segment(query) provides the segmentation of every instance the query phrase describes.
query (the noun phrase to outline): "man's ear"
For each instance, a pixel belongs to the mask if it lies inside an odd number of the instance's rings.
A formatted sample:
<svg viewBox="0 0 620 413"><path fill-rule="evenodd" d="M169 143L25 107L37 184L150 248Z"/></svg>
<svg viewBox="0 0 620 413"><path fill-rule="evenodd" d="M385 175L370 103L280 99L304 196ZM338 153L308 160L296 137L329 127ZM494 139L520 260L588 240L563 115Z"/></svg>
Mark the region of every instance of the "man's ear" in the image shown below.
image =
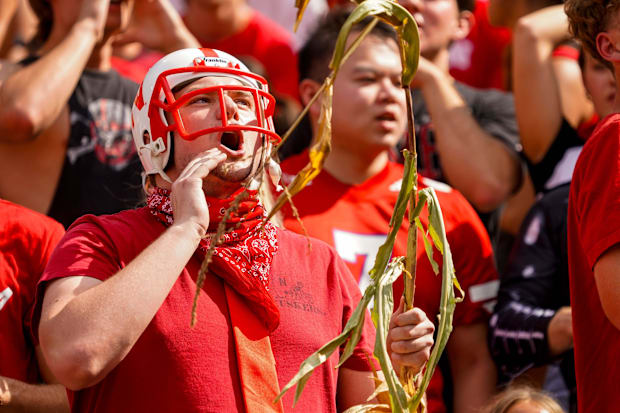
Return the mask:
<svg viewBox="0 0 620 413"><path fill-rule="evenodd" d="M302 103L305 107L312 98L320 88L321 84L314 80L306 78L301 81L299 85L299 92ZM314 103L309 109L311 119L318 119L320 112L320 107L321 99L317 99Z"/></svg>
<svg viewBox="0 0 620 413"><path fill-rule="evenodd" d="M454 35L453 40L460 40L466 38L470 32L475 22L475 18L472 12L466 10L463 11L459 12L457 27Z"/></svg>
<svg viewBox="0 0 620 413"><path fill-rule="evenodd" d="M596 39L596 43L597 49L602 58L610 62L620 62L620 51L616 47L611 36L606 32L602 32L597 35Z"/></svg>

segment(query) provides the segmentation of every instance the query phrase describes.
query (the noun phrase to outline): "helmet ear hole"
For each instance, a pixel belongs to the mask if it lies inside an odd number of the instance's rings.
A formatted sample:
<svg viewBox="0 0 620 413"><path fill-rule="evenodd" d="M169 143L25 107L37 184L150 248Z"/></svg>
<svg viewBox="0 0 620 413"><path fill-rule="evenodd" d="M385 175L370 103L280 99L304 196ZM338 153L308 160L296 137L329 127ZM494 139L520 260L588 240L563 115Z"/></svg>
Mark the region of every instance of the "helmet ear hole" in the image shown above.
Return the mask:
<svg viewBox="0 0 620 413"><path fill-rule="evenodd" d="M145 145L148 145L151 141L150 135L148 131L146 129L143 133L143 141Z"/></svg>

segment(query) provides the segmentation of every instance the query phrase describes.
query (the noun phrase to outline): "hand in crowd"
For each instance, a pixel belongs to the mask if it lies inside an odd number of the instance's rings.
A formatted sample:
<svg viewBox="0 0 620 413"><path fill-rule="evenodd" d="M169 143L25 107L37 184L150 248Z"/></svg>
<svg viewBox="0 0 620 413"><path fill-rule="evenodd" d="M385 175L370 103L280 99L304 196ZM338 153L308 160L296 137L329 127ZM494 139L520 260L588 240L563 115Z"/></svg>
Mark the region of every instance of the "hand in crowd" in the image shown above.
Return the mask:
<svg viewBox="0 0 620 413"><path fill-rule="evenodd" d="M391 317L387 341L387 345L395 371L399 372L403 366L412 367L415 373L420 371L428 360L430 356L431 348L434 342L433 335L435 328L433 324L426 315L423 310L416 308L407 311L403 311L405 306L401 300L401 304Z"/></svg>
<svg viewBox="0 0 620 413"><path fill-rule="evenodd" d="M411 88L416 89L420 89L431 80L434 76L443 75L439 68L429 60L422 56L420 56L417 70L415 75L411 83Z"/></svg>
<svg viewBox="0 0 620 413"><path fill-rule="evenodd" d="M203 190L203 179L222 162L226 159L226 155L217 148L212 148L202 153L190 161L171 186L171 198L174 214L174 225L195 224L201 237L205 235L209 226L210 219L208 207Z"/></svg>
<svg viewBox="0 0 620 413"><path fill-rule="evenodd" d="M163 53L169 53L178 49L194 47L200 47L199 43L186 27L176 10L168 0L137 0L135 3L131 21L127 30L115 38L115 44L120 46L134 42L138 42L146 47L150 49L159 51Z"/></svg>
<svg viewBox="0 0 620 413"><path fill-rule="evenodd" d="M93 25L91 27L100 41L103 38L105 26L107 19L110 0L84 0L81 5L80 13L75 25L82 27L81 24Z"/></svg>
<svg viewBox="0 0 620 413"><path fill-rule="evenodd" d="M566 306L559 309L551 320L548 326L548 342L551 356L555 356L559 355L573 347L572 315L571 308Z"/></svg>

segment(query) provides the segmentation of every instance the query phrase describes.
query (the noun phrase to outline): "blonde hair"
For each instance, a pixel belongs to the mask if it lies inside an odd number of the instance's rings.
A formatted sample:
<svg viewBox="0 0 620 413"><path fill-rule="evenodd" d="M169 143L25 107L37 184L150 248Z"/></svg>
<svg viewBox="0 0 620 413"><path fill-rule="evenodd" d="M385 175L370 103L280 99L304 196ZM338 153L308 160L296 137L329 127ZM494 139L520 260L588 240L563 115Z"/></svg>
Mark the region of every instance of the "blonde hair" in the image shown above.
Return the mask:
<svg viewBox="0 0 620 413"><path fill-rule="evenodd" d="M564 409L560 406L554 398L544 392L528 386L513 386L506 389L494 397L488 406L481 413L507 413L511 407L522 401L530 401L545 409L550 413L565 413Z"/></svg>

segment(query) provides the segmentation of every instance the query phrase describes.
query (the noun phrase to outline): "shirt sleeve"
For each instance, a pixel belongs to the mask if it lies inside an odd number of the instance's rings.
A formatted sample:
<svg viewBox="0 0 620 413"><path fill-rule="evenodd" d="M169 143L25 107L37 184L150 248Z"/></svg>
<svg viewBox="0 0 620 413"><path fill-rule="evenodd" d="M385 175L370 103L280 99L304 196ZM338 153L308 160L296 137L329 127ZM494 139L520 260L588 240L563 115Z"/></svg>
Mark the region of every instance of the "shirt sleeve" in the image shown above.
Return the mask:
<svg viewBox="0 0 620 413"><path fill-rule="evenodd" d="M463 325L481 322L486 324L490 315L490 308L495 302L499 285L498 276L495 267L491 243L487 232L477 214L464 198L460 197L461 201L447 211L451 215L455 225L449 233L448 240L450 244L456 276L465 294L464 300L456 305L454 316L454 326ZM444 213L444 217L448 214Z"/></svg>
<svg viewBox="0 0 620 413"><path fill-rule="evenodd" d="M495 90L483 90L473 94L476 98L469 102L473 115L480 127L488 133L501 141L515 153L515 155L521 152L521 148L515 112L514 99L512 95L508 93ZM459 92L465 95L466 99L467 92L463 92L462 87Z"/></svg>
<svg viewBox="0 0 620 413"><path fill-rule="evenodd" d="M620 117L613 121L608 121L597 130L590 143L584 147L584 154L576 166L578 185L576 212L578 221L578 230L580 242L584 247L589 266L593 268L598 259L610 248L620 241L620 128Z"/></svg>
<svg viewBox="0 0 620 413"><path fill-rule="evenodd" d="M38 342L38 324L40 319L42 304L46 287L50 282L61 278L77 276L88 276L103 281L118 272L121 268L114 244L105 232L99 225L95 217L91 216L86 216L79 219L62 238L53 252L37 287L32 317L31 328L34 339Z"/></svg>

